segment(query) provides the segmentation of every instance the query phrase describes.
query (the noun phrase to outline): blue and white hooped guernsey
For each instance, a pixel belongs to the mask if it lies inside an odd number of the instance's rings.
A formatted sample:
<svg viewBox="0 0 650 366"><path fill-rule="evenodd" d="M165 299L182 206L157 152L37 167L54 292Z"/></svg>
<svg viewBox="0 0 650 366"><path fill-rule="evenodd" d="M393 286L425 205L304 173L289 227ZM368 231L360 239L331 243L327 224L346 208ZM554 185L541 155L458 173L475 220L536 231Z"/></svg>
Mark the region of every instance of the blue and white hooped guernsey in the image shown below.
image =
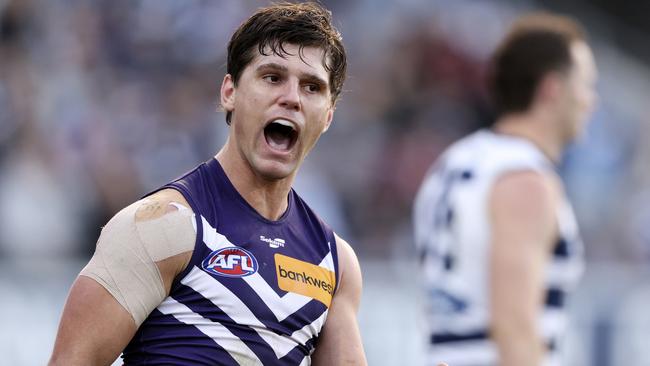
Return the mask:
<svg viewBox="0 0 650 366"><path fill-rule="evenodd" d="M423 311L427 344L427 365L435 365L442 361L454 366L494 366L500 363L497 347L490 334L490 273L491 223L488 213L491 190L498 178L513 171L534 171L544 174L555 174L553 165L539 149L528 140L487 130L480 130L456 142L447 149L427 174L416 198L414 210L415 237L419 253L422 285L425 294ZM538 317L538 329L546 347L544 366L563 366L564 336L568 324L567 299L575 288L582 274L584 265L584 251L573 209L567 198L562 196L557 209L558 236L544 271L544 302Z"/></svg>
<svg viewBox="0 0 650 366"><path fill-rule="evenodd" d="M302 200L293 190L289 194L287 211L278 221L269 221L262 217L239 195L216 159L211 159L179 179L161 188L173 188L182 193L195 213L196 244L189 265L173 282L169 296L148 316L124 351L123 356L126 365L309 365L316 340L326 319L338 276L338 263L334 233Z"/></svg>

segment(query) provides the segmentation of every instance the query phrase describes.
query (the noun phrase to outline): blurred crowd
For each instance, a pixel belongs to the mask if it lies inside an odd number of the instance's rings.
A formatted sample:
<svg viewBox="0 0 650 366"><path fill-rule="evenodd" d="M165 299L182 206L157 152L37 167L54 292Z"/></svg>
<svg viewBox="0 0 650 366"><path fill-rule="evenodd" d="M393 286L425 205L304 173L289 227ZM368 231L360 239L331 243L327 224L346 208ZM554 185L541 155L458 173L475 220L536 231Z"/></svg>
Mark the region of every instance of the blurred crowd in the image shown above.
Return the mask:
<svg viewBox="0 0 650 366"><path fill-rule="evenodd" d="M219 86L225 70L225 49L230 35L240 22L265 1L151 0L0 0L0 257L90 256L101 226L122 207L213 156L226 138L227 126L218 105ZM349 76L331 128L309 158L295 187L357 250L361 257L411 257L411 201L427 168L445 146L461 136L485 125L492 117L483 79L489 55L508 23L521 10L536 3L402 0L322 1L334 13L349 54ZM585 236L589 259L642 263L650 260L650 169L646 142L650 134L646 105L650 79L647 67L627 57L586 19L587 29L592 35L601 74L600 88L601 102L586 136L568 155L561 169L573 197Z"/></svg>

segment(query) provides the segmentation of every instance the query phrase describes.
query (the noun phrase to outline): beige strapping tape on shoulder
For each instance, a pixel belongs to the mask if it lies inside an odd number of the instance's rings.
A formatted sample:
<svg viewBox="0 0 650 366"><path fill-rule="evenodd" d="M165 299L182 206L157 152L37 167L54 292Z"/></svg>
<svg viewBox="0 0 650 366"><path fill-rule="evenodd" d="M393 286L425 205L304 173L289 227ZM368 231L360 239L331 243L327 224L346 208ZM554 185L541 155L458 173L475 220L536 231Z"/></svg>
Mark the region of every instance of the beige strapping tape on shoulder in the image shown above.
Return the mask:
<svg viewBox="0 0 650 366"><path fill-rule="evenodd" d="M95 253L88 264L79 274L92 278L102 285L132 316L137 326L141 325L151 311L157 307L166 297L163 281L156 263L181 253L193 250L196 236L192 211L175 202L169 203L179 209L166 213L160 217L149 220L135 221L135 215L142 201L138 201L122 210L112 218L102 230Z"/></svg>

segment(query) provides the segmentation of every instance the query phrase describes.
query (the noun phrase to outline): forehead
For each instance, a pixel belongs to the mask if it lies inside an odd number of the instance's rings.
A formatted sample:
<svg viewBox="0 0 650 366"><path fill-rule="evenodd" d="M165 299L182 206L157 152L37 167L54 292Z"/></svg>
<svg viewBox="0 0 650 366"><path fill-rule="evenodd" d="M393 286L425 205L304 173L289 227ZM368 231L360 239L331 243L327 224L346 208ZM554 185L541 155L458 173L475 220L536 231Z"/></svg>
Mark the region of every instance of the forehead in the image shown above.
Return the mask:
<svg viewBox="0 0 650 366"><path fill-rule="evenodd" d="M591 49L585 42L581 41L576 41L571 44L570 50L574 65L577 73L584 74L591 77L595 77L597 72L594 57Z"/></svg>
<svg viewBox="0 0 650 366"><path fill-rule="evenodd" d="M255 48L255 55L247 68L254 70L267 64L271 63L283 66L287 68L289 72L307 73L328 80L329 74L324 65L325 61L325 52L322 48L316 47L304 47L300 50L300 46L292 44L284 44L283 48L286 53L282 53L282 50L279 50L282 55L275 54L269 46L264 49L265 54L261 54L257 48Z"/></svg>

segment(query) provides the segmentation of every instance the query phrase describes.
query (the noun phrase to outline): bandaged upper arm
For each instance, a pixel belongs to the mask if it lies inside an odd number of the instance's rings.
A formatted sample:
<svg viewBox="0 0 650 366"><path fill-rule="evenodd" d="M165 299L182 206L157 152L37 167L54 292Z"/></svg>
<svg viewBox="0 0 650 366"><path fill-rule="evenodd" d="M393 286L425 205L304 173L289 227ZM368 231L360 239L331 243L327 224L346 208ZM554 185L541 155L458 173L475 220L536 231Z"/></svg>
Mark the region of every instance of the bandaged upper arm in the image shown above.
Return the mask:
<svg viewBox="0 0 650 366"><path fill-rule="evenodd" d="M145 211L150 207L142 203L146 200L141 200L127 207L114 216L103 229L99 238L95 253L88 264L79 274L92 278L103 286L132 316L137 326L140 326L152 310L156 308L167 296L162 276L156 263L182 253L193 250L196 236L193 221L193 212L180 204L165 202L173 208L163 208L162 215L150 215Z"/></svg>

